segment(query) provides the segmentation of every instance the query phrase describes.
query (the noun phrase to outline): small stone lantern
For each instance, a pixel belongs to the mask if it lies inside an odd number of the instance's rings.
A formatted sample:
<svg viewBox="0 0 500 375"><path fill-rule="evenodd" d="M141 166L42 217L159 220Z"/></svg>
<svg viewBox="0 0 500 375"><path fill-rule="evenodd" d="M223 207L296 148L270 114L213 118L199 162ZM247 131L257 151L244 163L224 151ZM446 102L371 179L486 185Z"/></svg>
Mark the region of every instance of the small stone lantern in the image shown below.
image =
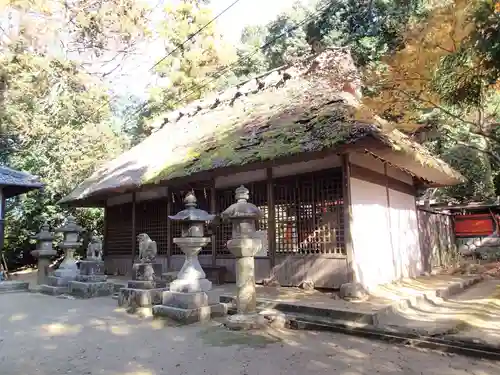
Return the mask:
<svg viewBox="0 0 500 375"><path fill-rule="evenodd" d="M50 259L56 255L57 255L57 251L53 249L53 242L54 236L49 231L49 227L48 223L44 223L41 227L39 233L32 237L34 239L37 241L36 249L31 252L32 256L38 259L37 281L39 285L46 283L46 281L49 271Z"/></svg>
<svg viewBox="0 0 500 375"><path fill-rule="evenodd" d="M201 266L198 259L198 254L204 246L210 242L210 237L204 237L204 226L206 222L214 221L215 215L210 214L203 210L196 208L197 202L195 194L191 192L186 195L184 200L186 208L173 216L168 216L171 220L181 222L182 228L181 237L172 239L174 243L181 248L186 257L183 266L177 275L177 279L170 284L170 291L177 292L205 292L211 289L212 283L206 279L206 275Z"/></svg>
<svg viewBox="0 0 500 375"><path fill-rule="evenodd" d="M256 223L263 215L260 209L253 204L248 202L249 196L249 190L241 185L235 192L236 203L233 204L222 213L222 219L230 221L232 225L232 239L227 242L227 247L236 258L237 311L237 315L228 318L232 323L241 323L243 329L245 327L251 328L262 323L259 316L256 312L255 262L253 257L262 249L262 241L260 236L256 232Z"/></svg>
<svg viewBox="0 0 500 375"><path fill-rule="evenodd" d="M65 251L64 259L57 270L53 273L58 277L74 279L78 273L78 267L74 257L74 253L76 250L82 243L79 239L79 235L83 230L76 222L74 216L69 216L65 224L56 230L56 232L61 232L64 236L63 242L59 246Z"/></svg>

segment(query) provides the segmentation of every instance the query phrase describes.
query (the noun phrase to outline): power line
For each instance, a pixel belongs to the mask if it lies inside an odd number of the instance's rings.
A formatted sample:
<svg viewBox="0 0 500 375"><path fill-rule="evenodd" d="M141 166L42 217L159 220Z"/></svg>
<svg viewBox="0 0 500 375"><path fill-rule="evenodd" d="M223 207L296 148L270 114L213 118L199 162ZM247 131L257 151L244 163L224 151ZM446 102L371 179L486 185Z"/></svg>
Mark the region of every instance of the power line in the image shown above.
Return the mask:
<svg viewBox="0 0 500 375"><path fill-rule="evenodd" d="M242 0L235 0L228 6L208 22L201 27L194 33L192 34L183 42L170 51L158 61L154 65L148 69L148 72L152 71L155 68L162 62L174 53L180 49L184 47L184 45L190 41L219 18L220 17L234 6ZM103 107L111 103L111 101L117 97L117 95L114 95L110 98L97 109L96 112L100 111Z"/></svg>
<svg viewBox="0 0 500 375"><path fill-rule="evenodd" d="M324 12L332 4L328 3L328 5L321 8L312 14L311 14L303 20L295 25L289 28L269 41L265 43L257 48L252 52L245 56L240 58L234 62L226 66L204 85L200 87L200 86L194 88L185 95L178 100L173 104L174 107L178 104L182 102L186 99L192 94L196 91L205 88L210 84L224 75L229 71L231 71L238 64L249 59L260 51L270 46L279 39L294 31L316 16ZM147 101L130 116L133 117L145 108L149 104ZM124 127L131 120L124 122Z"/></svg>

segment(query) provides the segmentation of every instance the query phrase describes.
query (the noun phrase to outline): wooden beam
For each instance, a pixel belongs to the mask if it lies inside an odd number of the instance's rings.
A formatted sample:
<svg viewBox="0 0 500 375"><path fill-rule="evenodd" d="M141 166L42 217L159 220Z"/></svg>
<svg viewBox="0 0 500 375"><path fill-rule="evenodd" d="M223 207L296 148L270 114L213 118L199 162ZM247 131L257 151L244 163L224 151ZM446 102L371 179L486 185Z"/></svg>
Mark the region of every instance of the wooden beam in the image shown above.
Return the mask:
<svg viewBox="0 0 500 375"><path fill-rule="evenodd" d="M275 208L274 185L272 174L272 168L268 167L266 173L267 171L267 195L268 217L268 227L267 234L268 240L268 254L270 261L270 265L271 269L275 266L276 246L276 231Z"/></svg>
<svg viewBox="0 0 500 375"><path fill-rule="evenodd" d="M213 214L217 214L216 209L217 211L216 198L215 179L213 179L213 183L211 187L210 188L210 213ZM212 230L211 237L211 241L212 261L212 265L216 266L217 250L216 238L216 234L215 230ZM212 228L214 229L213 225Z"/></svg>
<svg viewBox="0 0 500 375"><path fill-rule="evenodd" d="M136 194L134 191L132 194L132 220L131 227L132 225L131 232L131 258L132 266L133 266L135 258L136 248L136 243L137 241L136 236L137 236L136 231Z"/></svg>
<svg viewBox="0 0 500 375"><path fill-rule="evenodd" d="M391 211L390 188L390 178L388 175L388 164L384 162L384 174L386 182L385 187L386 192L387 216L389 233L389 237L391 250L393 257L393 265L395 271L396 269L396 265L394 259L395 259L394 252L393 238L392 227Z"/></svg>
<svg viewBox="0 0 500 375"><path fill-rule="evenodd" d="M354 250L352 236L352 206L350 182L351 174L351 166L348 153L342 155L343 194L344 214L344 238L345 244L348 275L348 282L352 283L356 281L354 259Z"/></svg>

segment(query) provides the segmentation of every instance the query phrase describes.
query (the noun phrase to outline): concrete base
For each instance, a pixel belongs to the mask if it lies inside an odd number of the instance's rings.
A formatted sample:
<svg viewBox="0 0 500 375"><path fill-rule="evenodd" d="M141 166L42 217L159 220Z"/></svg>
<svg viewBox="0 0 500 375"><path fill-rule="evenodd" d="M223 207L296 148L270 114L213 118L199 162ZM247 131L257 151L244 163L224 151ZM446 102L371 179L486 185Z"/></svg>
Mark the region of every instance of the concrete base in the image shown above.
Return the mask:
<svg viewBox="0 0 500 375"><path fill-rule="evenodd" d="M60 286L44 285L40 285L39 288L39 292L45 294L54 296L64 294L68 292L68 287L66 286Z"/></svg>
<svg viewBox="0 0 500 375"><path fill-rule="evenodd" d="M75 281L82 282L88 282L92 283L101 282L106 282L107 280L107 276L105 275L78 275L75 277Z"/></svg>
<svg viewBox="0 0 500 375"><path fill-rule="evenodd" d="M136 289L127 287L120 289L118 300L118 304L120 307L129 308L148 307L161 304L162 300L162 293L168 290L163 288L155 289Z"/></svg>
<svg viewBox="0 0 500 375"><path fill-rule="evenodd" d="M133 289L161 289L168 288L168 282L164 281L165 280L149 281L135 280L131 280L127 282L127 287Z"/></svg>
<svg viewBox="0 0 500 375"><path fill-rule="evenodd" d="M212 305L199 307L192 309L186 309L172 306L160 305L153 306L153 317L159 317L168 318L183 324L188 324L207 321L213 318L227 316L227 305L220 303Z"/></svg>
<svg viewBox="0 0 500 375"><path fill-rule="evenodd" d="M82 275L104 275L104 261L100 260L82 260L81 262L80 260L79 274Z"/></svg>
<svg viewBox="0 0 500 375"><path fill-rule="evenodd" d="M162 305L171 306L180 308L185 309L194 309L200 307L218 304L220 301L219 293L215 291L203 292L187 293L183 293L170 291L166 291L162 293Z"/></svg>
<svg viewBox="0 0 500 375"><path fill-rule="evenodd" d="M10 281L8 280L6 281L0 281L0 294L3 293L15 292L28 291L29 287L29 282L18 281L14 280Z"/></svg>
<svg viewBox="0 0 500 375"><path fill-rule="evenodd" d="M232 330L248 330L263 329L268 326L268 322L265 316L256 313L254 314L239 314L228 316L224 324L228 328Z"/></svg>
<svg viewBox="0 0 500 375"><path fill-rule="evenodd" d="M47 279L47 285L52 286L62 286L66 287L70 281L74 281L75 279L75 277L63 277L53 276L49 276Z"/></svg>
<svg viewBox="0 0 500 375"><path fill-rule="evenodd" d="M68 290L69 294L78 297L88 299L86 298L90 298L108 296L112 295L114 286L113 283L107 282L89 282L71 281L68 286Z"/></svg>
<svg viewBox="0 0 500 375"><path fill-rule="evenodd" d="M54 277L65 279L69 279L74 280L74 279L79 273L78 268L60 268L56 270L55 269L53 278Z"/></svg>
<svg viewBox="0 0 500 375"><path fill-rule="evenodd" d="M145 280L152 281L160 278L162 274L162 263L134 263L132 271L132 280Z"/></svg>
<svg viewBox="0 0 500 375"><path fill-rule="evenodd" d="M209 280L205 279L187 280L178 279L170 283L170 291L183 293L206 292L210 291L212 288L212 284Z"/></svg>

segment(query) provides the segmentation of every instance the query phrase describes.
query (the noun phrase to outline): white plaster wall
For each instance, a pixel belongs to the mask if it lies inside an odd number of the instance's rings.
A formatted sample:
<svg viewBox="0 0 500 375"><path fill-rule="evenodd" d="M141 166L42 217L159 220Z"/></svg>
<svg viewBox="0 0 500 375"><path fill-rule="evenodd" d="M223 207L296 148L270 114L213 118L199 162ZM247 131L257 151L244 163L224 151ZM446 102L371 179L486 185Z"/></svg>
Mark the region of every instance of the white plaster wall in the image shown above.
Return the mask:
<svg viewBox="0 0 500 375"><path fill-rule="evenodd" d="M421 249L420 248L417 215L414 196L390 189L389 191L390 211L390 222L392 230L392 242L395 254L397 254L396 261L396 274L397 278L412 277L418 276L422 271Z"/></svg>
<svg viewBox="0 0 500 375"><path fill-rule="evenodd" d="M352 177L350 181L351 187L352 221L351 233L353 242L354 258L354 270L358 281L368 290L379 284L392 281L395 277L394 268L394 258L392 250L389 228L387 201L385 187L357 179Z"/></svg>
<svg viewBox="0 0 500 375"><path fill-rule="evenodd" d="M369 290L380 284L387 283L401 278L418 276L422 270L421 256L418 233L417 216L414 197L391 189L389 191L389 208L387 200L387 194L385 186L381 186L351 177L352 227L352 233L354 256L354 266L357 279L363 286Z"/></svg>

